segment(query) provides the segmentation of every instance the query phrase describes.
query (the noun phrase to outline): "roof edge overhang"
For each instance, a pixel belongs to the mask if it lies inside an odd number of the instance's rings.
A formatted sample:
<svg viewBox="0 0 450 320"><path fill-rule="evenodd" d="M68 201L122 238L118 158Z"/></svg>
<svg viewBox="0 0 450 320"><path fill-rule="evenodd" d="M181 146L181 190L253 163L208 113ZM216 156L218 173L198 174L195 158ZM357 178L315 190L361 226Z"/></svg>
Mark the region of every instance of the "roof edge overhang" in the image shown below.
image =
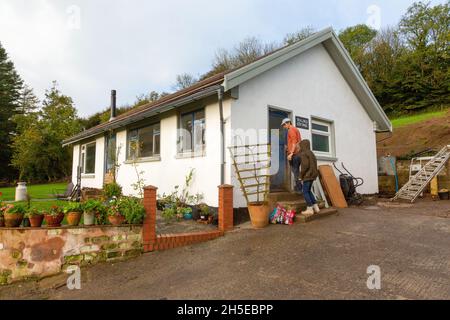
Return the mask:
<svg viewBox="0 0 450 320"><path fill-rule="evenodd" d="M324 46L359 100L371 119L377 123L376 132L392 132L392 124L367 84L360 72L342 43L332 28L328 28L315 34L310 37L290 46L281 49L268 56L225 75L223 85L225 91L230 90L268 70L320 44Z"/></svg>
<svg viewBox="0 0 450 320"><path fill-rule="evenodd" d="M113 121L100 128L94 128L84 133L84 132L63 141L62 146L68 146L76 143L102 134L109 131L118 129L156 115L161 114L185 105L216 94L219 89L223 86L219 85L214 85L188 96L161 105L127 117Z"/></svg>

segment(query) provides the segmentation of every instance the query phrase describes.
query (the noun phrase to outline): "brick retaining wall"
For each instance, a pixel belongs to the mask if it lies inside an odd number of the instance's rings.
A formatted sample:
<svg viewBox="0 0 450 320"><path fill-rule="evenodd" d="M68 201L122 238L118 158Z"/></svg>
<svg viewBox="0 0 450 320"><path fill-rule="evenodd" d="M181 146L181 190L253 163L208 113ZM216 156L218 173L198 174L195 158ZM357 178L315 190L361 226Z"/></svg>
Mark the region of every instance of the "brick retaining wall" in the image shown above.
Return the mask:
<svg viewBox="0 0 450 320"><path fill-rule="evenodd" d="M29 228L1 229L0 234L0 284L5 284L20 280L40 278L60 273L69 265L75 265L84 266L100 262L119 261L140 255L142 251L142 226L122 226L118 227L100 226L90 227L56 228L52 229L42 228L33 229Z"/></svg>

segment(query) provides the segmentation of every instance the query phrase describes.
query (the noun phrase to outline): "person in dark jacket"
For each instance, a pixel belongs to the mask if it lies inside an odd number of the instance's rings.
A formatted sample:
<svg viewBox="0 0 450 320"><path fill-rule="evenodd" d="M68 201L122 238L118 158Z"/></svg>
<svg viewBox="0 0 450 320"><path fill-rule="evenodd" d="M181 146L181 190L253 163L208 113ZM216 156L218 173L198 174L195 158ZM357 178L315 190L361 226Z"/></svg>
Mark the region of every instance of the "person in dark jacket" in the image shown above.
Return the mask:
<svg viewBox="0 0 450 320"><path fill-rule="evenodd" d="M309 217L315 213L319 213L320 210L314 195L311 190L313 182L316 180L319 174L317 167L317 160L314 154L311 150L311 144L309 140L302 140L300 143L300 151L301 165L300 178L303 182L303 193L305 200L307 204L307 210L301 213Z"/></svg>

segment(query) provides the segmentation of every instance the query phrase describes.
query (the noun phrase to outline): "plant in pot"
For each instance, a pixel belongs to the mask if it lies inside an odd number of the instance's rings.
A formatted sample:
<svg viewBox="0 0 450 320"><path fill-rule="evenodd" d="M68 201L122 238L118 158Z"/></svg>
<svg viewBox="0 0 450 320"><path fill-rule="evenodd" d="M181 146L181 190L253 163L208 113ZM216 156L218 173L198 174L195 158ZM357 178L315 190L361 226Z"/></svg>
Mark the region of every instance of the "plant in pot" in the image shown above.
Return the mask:
<svg viewBox="0 0 450 320"><path fill-rule="evenodd" d="M77 202L69 202L68 204L64 206L63 211L65 213L67 220L68 225L71 226L78 226L80 222L82 214L84 210L83 206L81 203Z"/></svg>
<svg viewBox="0 0 450 320"><path fill-rule="evenodd" d="M115 226L117 226L122 225L125 221L125 216L120 212L119 203L120 202L116 201L110 205L107 210L108 219L111 224Z"/></svg>
<svg viewBox="0 0 450 320"><path fill-rule="evenodd" d="M192 220L193 219L192 212L192 208L190 207L178 207L177 210L177 217L180 219L188 220Z"/></svg>
<svg viewBox="0 0 450 320"><path fill-rule="evenodd" d="M104 207L101 201L90 199L83 204L83 219L84 225L89 226L91 226L95 224L95 220L96 214L104 209Z"/></svg>
<svg viewBox="0 0 450 320"><path fill-rule="evenodd" d="M4 210L4 219L5 227L12 228L16 228L20 226L23 220L26 209L24 205L18 204L7 204Z"/></svg>
<svg viewBox="0 0 450 320"><path fill-rule="evenodd" d="M107 209L106 205L102 203L100 207L99 205L95 214L96 222L97 225L106 225L108 221L107 214Z"/></svg>
<svg viewBox="0 0 450 320"><path fill-rule="evenodd" d="M44 219L48 227L60 227L64 217L63 209L56 205L53 205L48 212L44 214Z"/></svg>
<svg viewBox="0 0 450 320"><path fill-rule="evenodd" d="M106 184L103 189L103 194L106 199L109 199L118 198L122 196L122 188L118 183L114 182L111 183L107 184Z"/></svg>
<svg viewBox="0 0 450 320"><path fill-rule="evenodd" d="M203 221L208 221L209 218L211 214L210 209L208 205L204 203L200 204L199 206L200 220Z"/></svg>
<svg viewBox="0 0 450 320"><path fill-rule="evenodd" d="M118 205L119 211L125 218L126 223L131 224L142 224L144 220L146 212L141 199L132 197L124 197L119 201Z"/></svg>
<svg viewBox="0 0 450 320"><path fill-rule="evenodd" d="M40 228L42 225L42 221L43 223L44 216L43 212L39 210L36 208L30 208L26 214L25 217L27 217L29 219L30 225L32 228Z"/></svg>

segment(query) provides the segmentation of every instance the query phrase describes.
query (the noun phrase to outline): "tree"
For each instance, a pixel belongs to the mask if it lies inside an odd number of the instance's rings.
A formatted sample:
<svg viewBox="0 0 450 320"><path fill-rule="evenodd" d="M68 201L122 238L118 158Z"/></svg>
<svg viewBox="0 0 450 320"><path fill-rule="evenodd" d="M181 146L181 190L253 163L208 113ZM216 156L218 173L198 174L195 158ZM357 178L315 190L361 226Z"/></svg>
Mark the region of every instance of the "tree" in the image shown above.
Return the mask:
<svg viewBox="0 0 450 320"><path fill-rule="evenodd" d="M42 104L42 109L34 121L30 121L20 134L14 136L12 145L13 149L12 165L18 169L20 173L20 179L37 180L54 180L71 175L72 155L71 149L62 147L62 141L72 136L81 130L81 124L79 120L71 98L61 93L58 88L55 81L51 88L46 91L45 98Z"/></svg>
<svg viewBox="0 0 450 320"><path fill-rule="evenodd" d="M31 88L26 85L24 85L20 93L18 104L15 114L12 119L16 125L16 133L19 134L24 131L27 127L34 123L38 120L39 112L39 99L35 95L32 88Z"/></svg>
<svg viewBox="0 0 450 320"><path fill-rule="evenodd" d="M265 55L275 50L281 46L275 43L263 43L259 38L253 37L248 37L239 43L230 51L222 48L217 51L212 64L212 70L201 77L201 80L222 72L229 71L233 69L252 62Z"/></svg>
<svg viewBox="0 0 450 320"><path fill-rule="evenodd" d="M286 45L291 45L297 42L305 39L313 35L316 31L312 26L308 26L308 27L303 28L296 32L287 34L282 42Z"/></svg>
<svg viewBox="0 0 450 320"><path fill-rule="evenodd" d="M0 179L14 179L14 173L9 166L11 158L11 149L10 145L12 135L15 130L15 125L12 119L18 106L18 102L20 95L20 91L22 87L23 83L15 69L14 65L8 57L6 51L0 43L0 165Z"/></svg>
<svg viewBox="0 0 450 320"><path fill-rule="evenodd" d="M189 87L193 85L199 80L192 75L188 73L184 73L176 76L176 82L173 87L174 90L177 91L188 88Z"/></svg>
<svg viewBox="0 0 450 320"><path fill-rule="evenodd" d="M405 54L402 58L403 73L405 77L401 85L403 91L404 103L406 109L410 110L421 109L440 104L445 105L450 105L450 96L448 92L450 85L450 0L443 4L432 7L429 3L418 2L412 5L407 11L401 20L399 26L399 31L404 40L407 49Z"/></svg>
<svg viewBox="0 0 450 320"><path fill-rule="evenodd" d="M354 61L360 69L362 64L364 63L365 55L367 49L370 43L375 37L377 35L377 31L372 29L366 25L362 24L347 28L340 32L339 37Z"/></svg>

